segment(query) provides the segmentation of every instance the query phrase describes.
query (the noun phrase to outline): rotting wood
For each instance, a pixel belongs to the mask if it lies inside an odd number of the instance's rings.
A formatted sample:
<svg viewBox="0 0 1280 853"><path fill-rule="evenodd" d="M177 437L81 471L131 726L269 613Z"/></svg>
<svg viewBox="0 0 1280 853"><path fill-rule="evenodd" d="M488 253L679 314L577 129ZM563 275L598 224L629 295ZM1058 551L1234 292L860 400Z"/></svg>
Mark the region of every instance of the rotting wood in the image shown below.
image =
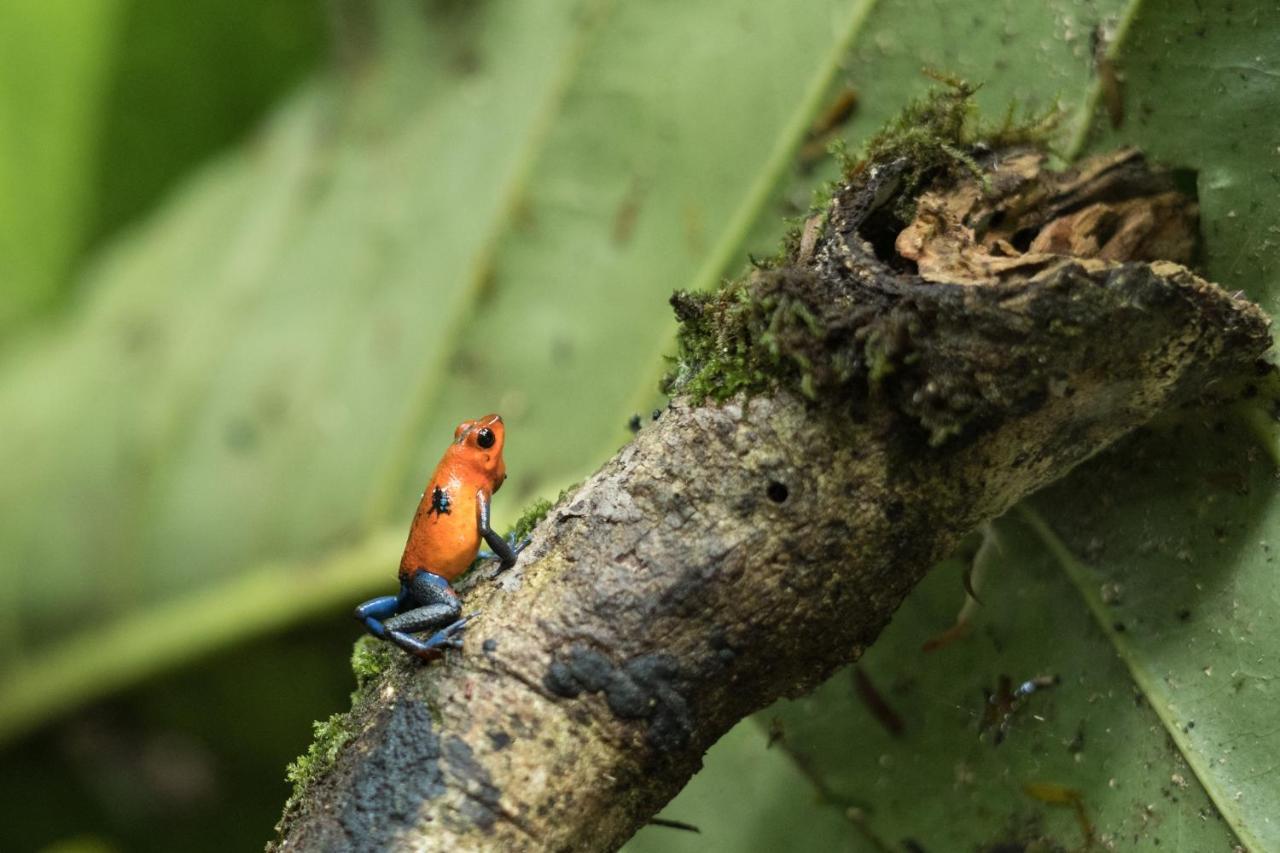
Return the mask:
<svg viewBox="0 0 1280 853"><path fill-rule="evenodd" d="M985 181L950 181L917 199L909 225L891 214L903 163L881 161L838 191L789 264L757 271L728 293L677 299L677 311L703 338L685 346L685 391L733 369L743 391L720 401L677 396L666 412L546 516L516 568L495 580L481 572L466 585L465 608L484 612L468 629L465 649L443 665L424 666L389 650L385 669L366 683L344 725L351 737L282 818L277 850L605 850L617 848L674 795L698 768L704 751L737 721L782 696L800 695L861 654L923 574L971 530L1169 407L1236 392L1271 341L1262 311L1173 263L1128 261L1137 246L1189 259L1195 214L1186 201L1172 206L1168 179L1150 171L1134 151L1088 162L1065 176L1047 173L1041 156L1025 151L987 153Z"/></svg>

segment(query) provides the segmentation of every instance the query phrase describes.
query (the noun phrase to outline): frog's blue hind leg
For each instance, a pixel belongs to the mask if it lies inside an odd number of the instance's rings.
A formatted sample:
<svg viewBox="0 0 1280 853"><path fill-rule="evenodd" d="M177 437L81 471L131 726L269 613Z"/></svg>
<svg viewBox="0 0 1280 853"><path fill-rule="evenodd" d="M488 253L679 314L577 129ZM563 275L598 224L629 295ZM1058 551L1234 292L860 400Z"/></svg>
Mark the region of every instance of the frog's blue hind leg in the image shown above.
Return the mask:
<svg viewBox="0 0 1280 853"><path fill-rule="evenodd" d="M388 633L384 621L402 612L413 603L409 585L402 582L400 593L395 596L383 596L364 602L354 610L354 618L362 623L370 634L381 639L388 639Z"/></svg>
<svg viewBox="0 0 1280 853"><path fill-rule="evenodd" d="M408 652L426 660L433 660L441 657L443 648L460 648L462 644L461 632L470 617L460 618L462 609L456 593L445 579L424 570L418 570L409 581L407 585L412 603L417 605L385 620L382 626L386 632L386 638ZM413 632L434 631L431 637L424 641L411 636Z"/></svg>

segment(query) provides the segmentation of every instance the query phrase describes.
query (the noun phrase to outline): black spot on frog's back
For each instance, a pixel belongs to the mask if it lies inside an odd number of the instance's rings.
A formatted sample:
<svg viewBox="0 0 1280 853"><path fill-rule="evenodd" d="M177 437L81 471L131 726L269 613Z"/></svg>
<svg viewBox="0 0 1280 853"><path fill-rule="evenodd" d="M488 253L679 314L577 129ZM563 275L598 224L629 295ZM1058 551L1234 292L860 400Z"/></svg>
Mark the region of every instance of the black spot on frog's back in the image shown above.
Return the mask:
<svg viewBox="0 0 1280 853"><path fill-rule="evenodd" d="M450 514L453 502L449 491L438 485L433 485L431 493L431 505L428 513L434 513L438 515Z"/></svg>

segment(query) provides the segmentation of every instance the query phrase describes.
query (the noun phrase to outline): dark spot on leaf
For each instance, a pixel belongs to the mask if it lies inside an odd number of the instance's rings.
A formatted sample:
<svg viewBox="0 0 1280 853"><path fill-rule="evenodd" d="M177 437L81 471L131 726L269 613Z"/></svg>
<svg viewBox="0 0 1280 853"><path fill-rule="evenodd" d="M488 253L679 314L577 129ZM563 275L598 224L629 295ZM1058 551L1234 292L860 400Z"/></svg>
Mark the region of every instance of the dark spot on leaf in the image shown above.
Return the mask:
<svg viewBox="0 0 1280 853"><path fill-rule="evenodd" d="M227 447L237 453L248 453L257 445L259 436L258 429L252 421L246 418L238 418L227 425L224 436Z"/></svg>

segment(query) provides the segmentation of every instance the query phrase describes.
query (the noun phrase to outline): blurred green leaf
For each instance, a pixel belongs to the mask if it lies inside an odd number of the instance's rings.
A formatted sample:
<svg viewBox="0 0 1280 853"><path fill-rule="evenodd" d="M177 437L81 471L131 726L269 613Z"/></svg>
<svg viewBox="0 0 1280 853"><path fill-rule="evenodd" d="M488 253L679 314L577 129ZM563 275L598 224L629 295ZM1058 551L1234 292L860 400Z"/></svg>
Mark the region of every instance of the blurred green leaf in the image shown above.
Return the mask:
<svg viewBox="0 0 1280 853"><path fill-rule="evenodd" d="M230 142L313 63L323 36L323 17L312 0L193 0L179 4L161 0L15 0L0 6L0 245L0 336L13 332L24 319L47 310L73 282L73 267L87 247L140 215L176 177Z"/></svg>
<svg viewBox="0 0 1280 853"><path fill-rule="evenodd" d="M115 31L116 45L108 89L94 106L103 116L93 155L93 202L83 244L91 246L114 234L152 207L178 178L209 157L242 137L285 94L299 86L326 52L326 8L316 0L126 0Z"/></svg>
<svg viewBox="0 0 1280 853"><path fill-rule="evenodd" d="M657 826L644 827L622 848L625 853L699 853L703 851L810 850L837 853L860 850L844 808L822 802L792 760L779 748L766 749L767 734L754 725L740 725L727 734L705 755L705 767L698 777L665 807L658 817L696 826L698 833ZM720 784L704 784L709 779L719 780Z"/></svg>
<svg viewBox="0 0 1280 853"><path fill-rule="evenodd" d="M0 800L12 804L0 825L0 848L6 851L75 850L94 840L111 850L132 853L211 853L259 849L279 817L279 806L290 790L283 773L284 764L308 747L314 715L349 704L351 640L344 621L327 623L307 625L248 645L227 646L201 662L161 676L129 692L94 705L61 725L43 729L0 751Z"/></svg>
<svg viewBox="0 0 1280 853"><path fill-rule="evenodd" d="M115 37L125 10L125 0L9 0L0 9L0 173L0 336L7 336L21 319L49 300L67 276L73 256L86 227L93 196L92 186L95 139L105 118L102 105L118 43Z"/></svg>
<svg viewBox="0 0 1280 853"><path fill-rule="evenodd" d="M346 601L359 580L372 590L394 583L392 537L401 537L423 477L459 419L497 408L509 417L511 482L497 504L511 518L522 496L553 487L594 464L625 437L626 401L650 383L671 325L664 299L674 285L712 284L739 247L768 190L784 171L865 7L843 2L799 15L771 4L669 3L659 7L602 2L377 5L369 49L283 108L250 146L203 172L147 227L99 258L82 300L57 333L29 343L0 370L0 409L6 422L0 541L13 576L0 595L6 674L0 690L0 732L10 734L52 712L226 641L235 626L247 634ZM373 555L361 566L342 555Z"/></svg>

